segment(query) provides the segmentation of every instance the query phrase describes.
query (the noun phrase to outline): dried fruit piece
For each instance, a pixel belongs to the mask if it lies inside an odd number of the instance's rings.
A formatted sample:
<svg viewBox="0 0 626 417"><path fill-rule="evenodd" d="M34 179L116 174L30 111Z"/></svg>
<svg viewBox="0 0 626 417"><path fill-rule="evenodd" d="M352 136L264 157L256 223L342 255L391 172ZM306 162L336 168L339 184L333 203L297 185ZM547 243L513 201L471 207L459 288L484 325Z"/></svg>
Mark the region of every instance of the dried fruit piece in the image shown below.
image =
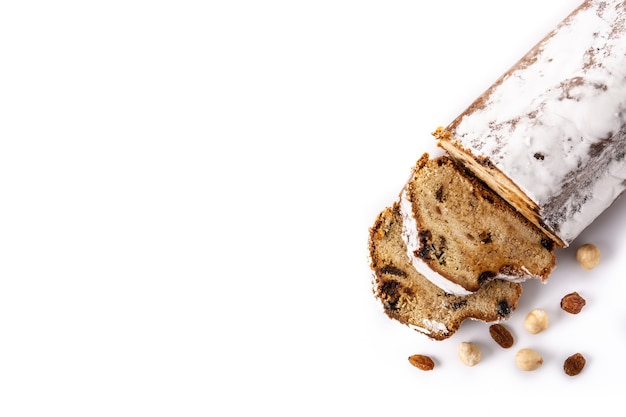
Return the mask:
<svg viewBox="0 0 626 417"><path fill-rule="evenodd" d="M458 355L461 360L465 365L470 366L474 366L480 362L482 358L482 354L479 347L475 343L469 342L462 342L458 348Z"/></svg>
<svg viewBox="0 0 626 417"><path fill-rule="evenodd" d="M547 313L543 310L539 309L535 309L527 314L524 324L525 329L532 334L537 334L544 330L548 327L548 317Z"/></svg>
<svg viewBox="0 0 626 417"><path fill-rule="evenodd" d="M583 245L578 248L576 254L576 258L579 263L583 268L588 270L592 269L598 265L600 258L600 251L598 247L592 244L587 243Z"/></svg>
<svg viewBox="0 0 626 417"><path fill-rule="evenodd" d="M495 342L503 348L507 349L511 347L514 343L514 339L512 335L509 331L504 325L500 324L494 324L489 327L489 331L491 336Z"/></svg>
<svg viewBox="0 0 626 417"><path fill-rule="evenodd" d="M574 314L578 314L586 304L586 300L582 297L576 292L571 293L566 295L562 298L560 305L563 310L569 313Z"/></svg>
<svg viewBox="0 0 626 417"><path fill-rule="evenodd" d="M526 371L530 371L535 370L541 366L543 362L543 359L540 354L533 350L528 348L525 348L518 351L515 357L516 365L522 370Z"/></svg>
<svg viewBox="0 0 626 417"><path fill-rule="evenodd" d="M585 359L581 353L577 353L565 359L564 366L564 370L567 375L572 376L578 375L583 369L586 363Z"/></svg>
<svg viewBox="0 0 626 417"><path fill-rule="evenodd" d="M421 370L426 371L433 370L435 365L434 362L430 357L426 355L417 354L409 357L408 359L411 364Z"/></svg>

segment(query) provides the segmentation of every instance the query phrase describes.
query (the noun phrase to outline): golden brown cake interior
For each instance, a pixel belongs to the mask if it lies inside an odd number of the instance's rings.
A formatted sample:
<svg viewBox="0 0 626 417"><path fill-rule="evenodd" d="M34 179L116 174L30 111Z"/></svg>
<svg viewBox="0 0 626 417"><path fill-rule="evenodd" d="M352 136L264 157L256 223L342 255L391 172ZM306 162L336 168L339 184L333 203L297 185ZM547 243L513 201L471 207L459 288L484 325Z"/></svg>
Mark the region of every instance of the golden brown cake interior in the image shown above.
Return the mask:
<svg viewBox="0 0 626 417"><path fill-rule="evenodd" d="M511 205L520 212L560 247L566 246L564 242L555 234L551 228L546 225L539 214L540 208L523 192L519 188L511 179L504 174L487 159L483 158L474 157L470 151L464 148L456 141L454 141L450 132L439 127L433 134L437 140L437 145L443 149L451 156L469 169L483 181L493 190L507 201Z"/></svg>
<svg viewBox="0 0 626 417"><path fill-rule="evenodd" d="M419 247L412 252L415 256L422 259L432 270L469 291L475 291L496 277L520 282L530 278L547 279L556 264L553 241L482 183L457 165L454 160L446 156L432 159L426 154L419 159L407 187L418 229Z"/></svg>
<svg viewBox="0 0 626 417"><path fill-rule="evenodd" d="M489 282L475 293L465 296L458 296L447 293L430 282L413 268L407 254L407 249L402 238L402 220L398 202L392 208L387 208L380 213L370 230L369 239L369 251L371 262L371 267L374 272L374 294L382 303L385 313L391 318L409 326L435 340L442 340L451 336L457 331L464 320L470 318L488 322L497 322L506 319L517 307L518 300L522 293L522 284L495 279Z"/></svg>

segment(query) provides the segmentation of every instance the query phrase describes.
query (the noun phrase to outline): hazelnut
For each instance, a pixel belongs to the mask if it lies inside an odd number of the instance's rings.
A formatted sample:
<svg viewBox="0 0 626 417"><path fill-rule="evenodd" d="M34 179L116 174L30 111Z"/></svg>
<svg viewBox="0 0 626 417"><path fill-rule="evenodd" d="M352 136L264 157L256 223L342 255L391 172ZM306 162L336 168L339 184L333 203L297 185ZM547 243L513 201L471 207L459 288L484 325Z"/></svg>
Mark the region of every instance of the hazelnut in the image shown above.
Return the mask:
<svg viewBox="0 0 626 417"><path fill-rule="evenodd" d="M576 258L578 262L584 269L588 270L592 269L598 265L600 258L600 251L598 247L592 244L584 244L578 248L576 254Z"/></svg>
<svg viewBox="0 0 626 417"><path fill-rule="evenodd" d="M528 332L532 334L536 334L541 332L548 327L548 317L547 313L543 310L539 309L535 309L528 313L525 319L524 326Z"/></svg>
<svg viewBox="0 0 626 417"><path fill-rule="evenodd" d="M533 350L528 348L525 348L518 351L515 357L516 365L522 370L526 371L530 371L535 370L541 366L543 362L543 359L540 354Z"/></svg>
<svg viewBox="0 0 626 417"><path fill-rule="evenodd" d="M469 342L462 342L458 348L458 355L461 360L465 365L470 366L474 366L481 361L482 355L479 347L475 343Z"/></svg>

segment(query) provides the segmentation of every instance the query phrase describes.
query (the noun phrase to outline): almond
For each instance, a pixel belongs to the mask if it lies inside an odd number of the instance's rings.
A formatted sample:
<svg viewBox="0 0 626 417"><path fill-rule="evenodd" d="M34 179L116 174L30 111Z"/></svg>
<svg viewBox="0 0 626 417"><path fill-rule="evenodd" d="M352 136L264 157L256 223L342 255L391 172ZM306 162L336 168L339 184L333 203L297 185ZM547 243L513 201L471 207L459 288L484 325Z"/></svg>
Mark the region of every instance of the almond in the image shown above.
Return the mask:
<svg viewBox="0 0 626 417"><path fill-rule="evenodd" d="M411 364L421 370L425 371L429 371L433 369L435 365L433 360L429 356L418 354L409 357L408 359Z"/></svg>

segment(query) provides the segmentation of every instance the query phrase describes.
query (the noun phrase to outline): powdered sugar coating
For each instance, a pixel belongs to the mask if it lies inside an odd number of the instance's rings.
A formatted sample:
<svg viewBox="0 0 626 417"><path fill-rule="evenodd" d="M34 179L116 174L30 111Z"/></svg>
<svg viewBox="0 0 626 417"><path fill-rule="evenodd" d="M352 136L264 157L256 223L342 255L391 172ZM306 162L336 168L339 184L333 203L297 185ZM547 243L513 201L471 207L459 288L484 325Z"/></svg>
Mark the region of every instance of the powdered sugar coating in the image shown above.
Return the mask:
<svg viewBox="0 0 626 417"><path fill-rule="evenodd" d="M434 320L424 319L422 324L427 327L418 326L413 324L409 324L409 327L413 329L429 335L436 333L444 334L444 335L449 333L447 326L443 323Z"/></svg>
<svg viewBox="0 0 626 417"><path fill-rule="evenodd" d="M456 141L475 156L488 158L491 163L514 182L538 206L540 217L567 245L626 189L626 72L626 2L593 0L585 3L530 52L517 68L498 81L488 92L483 103L479 103L449 127Z"/></svg>

